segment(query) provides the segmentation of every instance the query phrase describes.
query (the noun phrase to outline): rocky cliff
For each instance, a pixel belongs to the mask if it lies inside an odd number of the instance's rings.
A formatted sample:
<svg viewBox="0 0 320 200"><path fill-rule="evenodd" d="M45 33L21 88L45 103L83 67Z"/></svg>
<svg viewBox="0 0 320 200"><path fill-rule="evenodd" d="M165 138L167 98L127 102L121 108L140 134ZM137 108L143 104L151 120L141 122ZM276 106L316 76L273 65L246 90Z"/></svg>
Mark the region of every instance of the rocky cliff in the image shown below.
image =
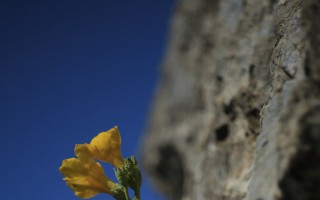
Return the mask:
<svg viewBox="0 0 320 200"><path fill-rule="evenodd" d="M236 200L240 199L261 200L283 199L288 200L320 199L320 0L179 0L176 5L171 25L171 32L165 59L163 65L162 75L151 113L143 150L143 164L157 187L171 199L178 200L202 200L213 199Z"/></svg>

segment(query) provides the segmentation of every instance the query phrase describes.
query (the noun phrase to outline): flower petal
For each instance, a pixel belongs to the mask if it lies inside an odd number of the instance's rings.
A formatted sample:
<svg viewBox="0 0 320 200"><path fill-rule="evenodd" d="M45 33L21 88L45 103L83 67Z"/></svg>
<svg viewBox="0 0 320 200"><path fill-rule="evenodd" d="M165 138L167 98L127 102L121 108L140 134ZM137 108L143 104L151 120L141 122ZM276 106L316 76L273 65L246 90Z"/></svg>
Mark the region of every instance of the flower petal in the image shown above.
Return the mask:
<svg viewBox="0 0 320 200"><path fill-rule="evenodd" d="M114 188L115 184L105 175L101 165L94 161L92 157L90 158L86 152L86 146L76 146L77 157L78 155L80 159L73 158L67 159L62 162L62 166L60 168L61 173L65 176L64 180L65 180L68 186L74 191L77 196L84 198L89 198L101 192L112 194L112 189Z"/></svg>
<svg viewBox="0 0 320 200"><path fill-rule="evenodd" d="M123 162L123 158L121 154L121 139L119 131L117 126L115 126L115 127L105 132L100 133L95 137L91 140L90 144L88 145L87 146L89 150L96 159L111 163L113 165L117 167L118 167L122 166Z"/></svg>
<svg viewBox="0 0 320 200"><path fill-rule="evenodd" d="M87 164L93 164L95 162L93 158L93 156L89 150L87 146L87 144L76 144L75 149L75 151L74 149L76 155L82 163Z"/></svg>
<svg viewBox="0 0 320 200"><path fill-rule="evenodd" d="M75 194L77 196L80 198L82 198L86 199L91 198L97 195L98 193L97 191L91 190L87 190L83 191L76 191Z"/></svg>
<svg viewBox="0 0 320 200"><path fill-rule="evenodd" d="M79 160L75 158L68 158L70 159L63 160L61 167L59 169L62 174L66 177L77 177L82 176L86 174L87 174L87 169L81 164L80 160Z"/></svg>

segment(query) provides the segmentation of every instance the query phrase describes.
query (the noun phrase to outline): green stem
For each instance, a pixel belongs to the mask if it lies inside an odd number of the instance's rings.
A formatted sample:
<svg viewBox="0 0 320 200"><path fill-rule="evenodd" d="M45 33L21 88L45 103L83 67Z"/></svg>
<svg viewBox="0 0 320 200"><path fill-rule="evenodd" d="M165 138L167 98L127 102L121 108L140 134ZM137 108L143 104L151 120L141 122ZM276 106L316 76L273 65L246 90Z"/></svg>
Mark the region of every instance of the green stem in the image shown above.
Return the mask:
<svg viewBox="0 0 320 200"><path fill-rule="evenodd" d="M136 200L140 200L140 186L137 186L135 190L134 189L135 197L134 199Z"/></svg>
<svg viewBox="0 0 320 200"><path fill-rule="evenodd" d="M130 200L130 198L128 194L128 189L129 188L125 187L125 196L126 200Z"/></svg>

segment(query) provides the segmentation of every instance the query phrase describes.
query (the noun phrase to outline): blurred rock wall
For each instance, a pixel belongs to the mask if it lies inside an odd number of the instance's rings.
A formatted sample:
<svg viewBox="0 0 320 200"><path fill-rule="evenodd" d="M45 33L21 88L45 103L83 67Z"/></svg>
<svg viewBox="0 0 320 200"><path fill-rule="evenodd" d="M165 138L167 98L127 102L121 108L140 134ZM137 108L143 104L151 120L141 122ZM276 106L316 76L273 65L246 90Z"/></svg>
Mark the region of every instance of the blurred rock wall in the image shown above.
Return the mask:
<svg viewBox="0 0 320 200"><path fill-rule="evenodd" d="M154 102L144 143L143 156L143 164L158 189L167 195L169 199L180 200L202 200L213 199L236 200L240 199L265 200L281 199L290 200L320 199L320 1L315 0L180 0L176 4L171 26L171 32L167 50L163 65L162 76Z"/></svg>

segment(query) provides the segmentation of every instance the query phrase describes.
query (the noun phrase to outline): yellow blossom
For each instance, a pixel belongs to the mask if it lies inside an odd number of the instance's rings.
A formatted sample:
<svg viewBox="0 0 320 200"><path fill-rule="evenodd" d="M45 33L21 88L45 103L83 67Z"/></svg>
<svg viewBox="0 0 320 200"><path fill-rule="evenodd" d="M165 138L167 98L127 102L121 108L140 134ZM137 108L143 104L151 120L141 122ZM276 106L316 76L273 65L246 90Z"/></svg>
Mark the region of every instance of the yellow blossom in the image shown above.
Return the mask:
<svg viewBox="0 0 320 200"><path fill-rule="evenodd" d="M108 162L118 168L122 166L124 162L123 159L120 148L121 148L121 139L119 131L117 126L115 126L115 127L105 132L100 133L95 137L91 140L90 144L86 144L89 150L96 159L103 161Z"/></svg>
<svg viewBox="0 0 320 200"><path fill-rule="evenodd" d="M80 144L82 145L76 145L75 149L75 153L78 158L70 158L63 161L61 167L59 168L60 172L66 177L64 179L69 187L75 192L75 195L81 198L90 198L102 192L107 193L112 195L112 190L115 186L115 183L110 180L104 173L103 169L99 163L94 161L92 155L88 149L86 145Z"/></svg>

